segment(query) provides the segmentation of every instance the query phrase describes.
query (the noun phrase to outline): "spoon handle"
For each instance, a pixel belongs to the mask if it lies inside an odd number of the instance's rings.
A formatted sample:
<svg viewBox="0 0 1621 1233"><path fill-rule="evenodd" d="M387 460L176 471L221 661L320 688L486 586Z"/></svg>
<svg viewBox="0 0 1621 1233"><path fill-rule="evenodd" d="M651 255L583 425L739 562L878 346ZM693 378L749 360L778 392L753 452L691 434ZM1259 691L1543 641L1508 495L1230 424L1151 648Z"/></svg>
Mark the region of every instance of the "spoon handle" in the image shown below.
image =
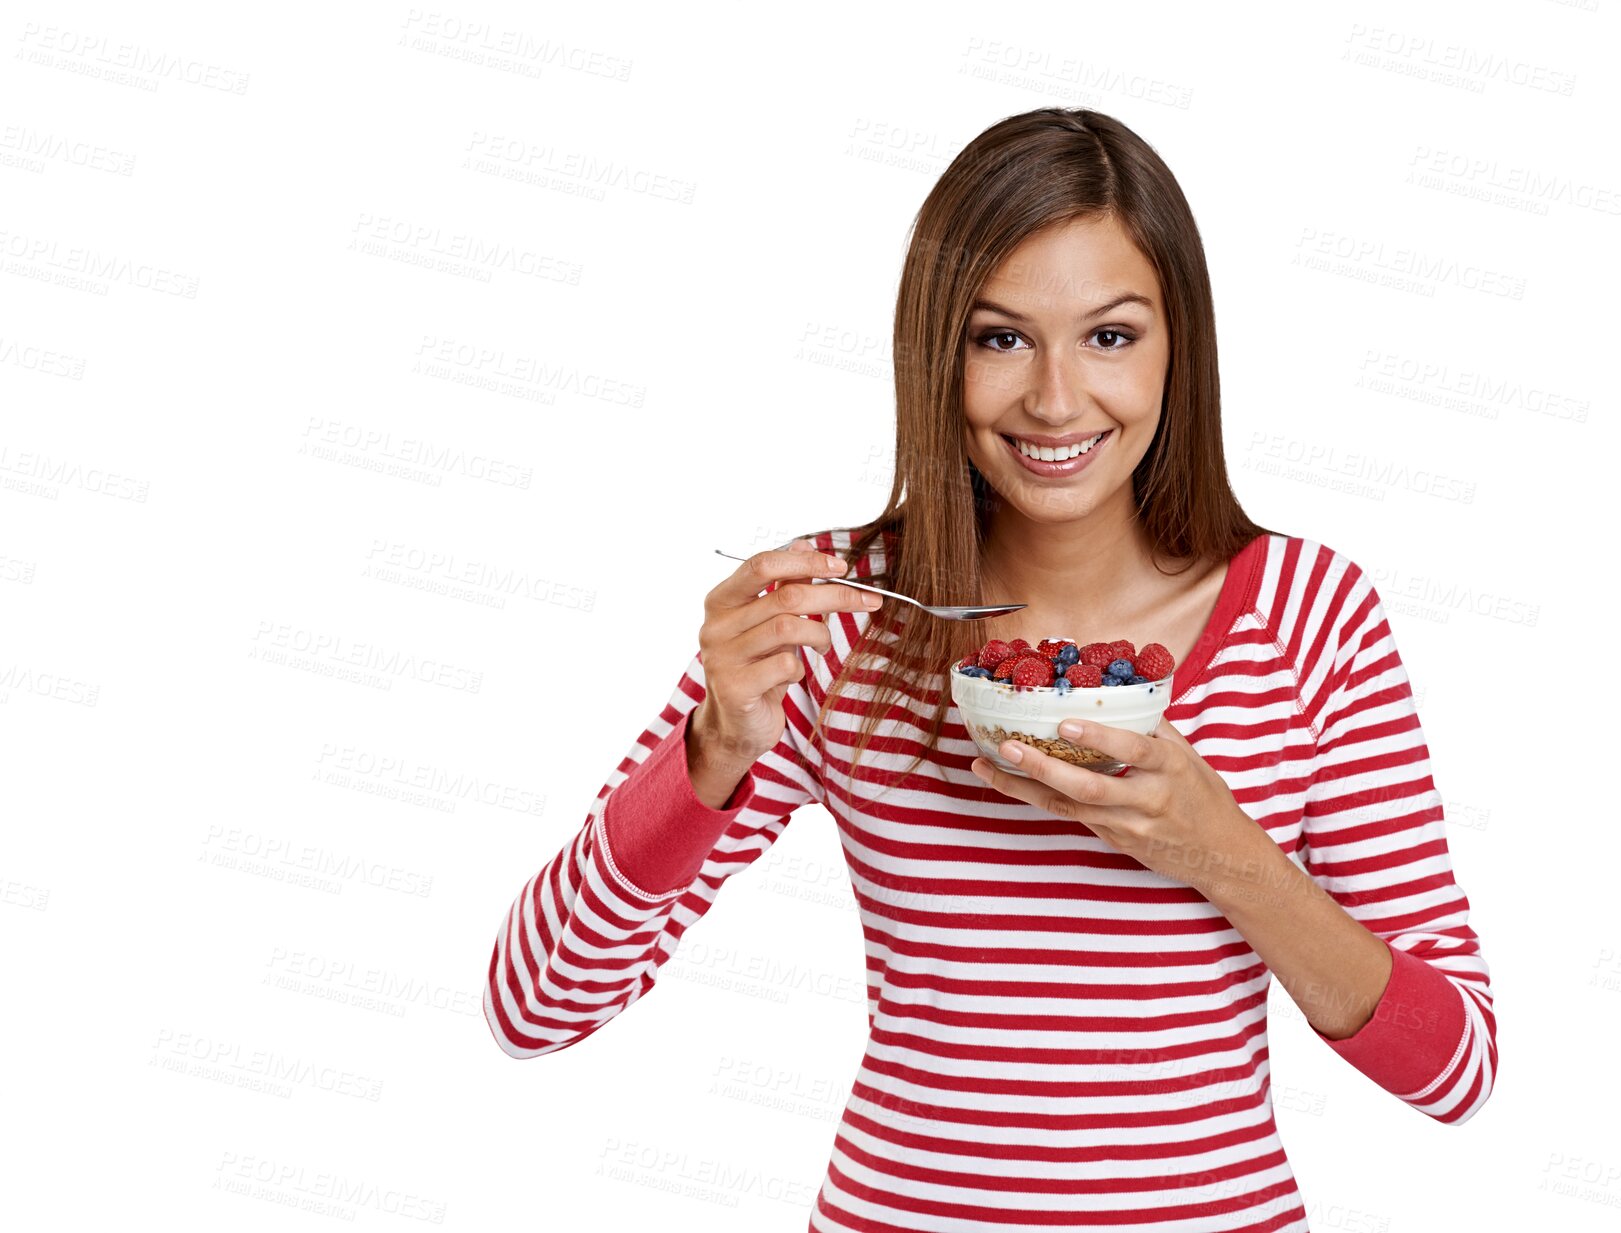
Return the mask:
<svg viewBox="0 0 1621 1233"><path fill-rule="evenodd" d="M926 608L923 604L907 596L872 585L844 578L832 578L814 577L808 580L813 584L835 583L858 589L872 592L909 603L920 608ZM749 558L727 553L717 548L715 552L721 556L740 561L747 561Z"/></svg>
<svg viewBox="0 0 1621 1233"><path fill-rule="evenodd" d="M914 604L919 607L924 607L919 602L908 597L876 586L844 578L829 578L815 577L808 580L813 584L837 584L875 593Z"/></svg>

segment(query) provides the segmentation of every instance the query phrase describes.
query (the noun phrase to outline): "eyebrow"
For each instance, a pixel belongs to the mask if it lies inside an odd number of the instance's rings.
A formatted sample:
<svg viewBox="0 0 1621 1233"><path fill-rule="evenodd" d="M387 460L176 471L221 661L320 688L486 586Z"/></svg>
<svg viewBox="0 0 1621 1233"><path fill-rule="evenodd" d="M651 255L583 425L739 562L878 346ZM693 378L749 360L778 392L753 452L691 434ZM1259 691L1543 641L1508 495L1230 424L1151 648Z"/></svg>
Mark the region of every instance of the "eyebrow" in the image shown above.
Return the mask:
<svg viewBox="0 0 1621 1233"><path fill-rule="evenodd" d="M1083 320L1099 316L1123 305L1133 303L1140 304L1152 311L1154 307L1153 302L1147 297L1137 293L1127 293L1082 315ZM1028 321L1027 317L1006 307L985 299L976 299L970 308L970 312L982 310L998 313L1021 322Z"/></svg>

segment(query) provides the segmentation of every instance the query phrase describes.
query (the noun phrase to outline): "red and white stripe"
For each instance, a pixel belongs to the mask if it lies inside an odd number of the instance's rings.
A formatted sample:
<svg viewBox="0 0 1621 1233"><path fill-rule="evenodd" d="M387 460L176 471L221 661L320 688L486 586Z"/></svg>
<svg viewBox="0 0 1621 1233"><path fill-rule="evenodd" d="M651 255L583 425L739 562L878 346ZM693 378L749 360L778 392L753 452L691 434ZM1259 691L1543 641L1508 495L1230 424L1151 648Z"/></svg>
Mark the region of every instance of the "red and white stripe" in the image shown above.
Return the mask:
<svg viewBox="0 0 1621 1233"><path fill-rule="evenodd" d="M693 796L684 758L685 721L704 696L703 663L694 655L665 708L616 768L575 837L525 886L508 913L492 954L484 1006L495 1040L511 1057L534 1057L573 1045L641 997L728 877L761 856L801 805L824 804L838 824L866 939L870 1036L809 1225L819 1231L1003 1231L1105 1225L1146 1233L1304 1231L1306 1214L1272 1116L1266 1018L1270 973L1236 930L1202 896L1043 812L997 793L967 769L978 752L953 710L933 756L900 777L926 731L921 704L887 717L853 777L849 760L874 676L851 678L823 740L811 741L811 719L866 619L863 613L828 617L835 644L783 698L788 727L720 811ZM1393 953L1392 977L1372 1020L1350 1039L1323 1042L1390 1093L1439 1122L1462 1123L1488 1099L1497 1066L1488 970L1450 865L1441 808L1413 698L1377 593L1359 567L1329 547L1294 537L1262 535L1234 558L1206 634L1177 671L1168 718L1225 780L1242 808ZM818 548L848 552L849 531L818 535ZM872 574L883 549L876 545L851 575Z"/></svg>

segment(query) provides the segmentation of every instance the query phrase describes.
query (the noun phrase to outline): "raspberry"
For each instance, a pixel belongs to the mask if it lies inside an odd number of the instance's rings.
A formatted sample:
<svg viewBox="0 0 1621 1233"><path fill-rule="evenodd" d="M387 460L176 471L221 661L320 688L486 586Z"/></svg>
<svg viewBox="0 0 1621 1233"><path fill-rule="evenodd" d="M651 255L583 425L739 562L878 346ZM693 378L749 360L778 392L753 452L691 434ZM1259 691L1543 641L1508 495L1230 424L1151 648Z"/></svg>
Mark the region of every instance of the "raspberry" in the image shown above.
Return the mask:
<svg viewBox="0 0 1621 1233"><path fill-rule="evenodd" d="M1118 657L1114 649L1114 643L1092 642L1080 648L1080 663L1096 666L1101 670Z"/></svg>
<svg viewBox="0 0 1621 1233"><path fill-rule="evenodd" d="M1123 639L1080 644L1064 638L1044 638L1034 647L1024 638L992 639L957 663L956 669L965 674L1013 684L1017 688L1055 687L1062 690L1155 681L1167 678L1175 666L1174 658L1162 643L1148 643L1139 653L1130 640Z"/></svg>
<svg viewBox="0 0 1621 1233"><path fill-rule="evenodd" d="M1016 652L1007 642L997 639L993 639L986 643L984 647L978 652L977 666L990 669L994 669Z"/></svg>
<svg viewBox="0 0 1621 1233"><path fill-rule="evenodd" d="M1102 673L1100 668L1095 664L1082 662L1071 666L1065 673L1065 677L1074 687L1094 688L1100 686Z"/></svg>
<svg viewBox="0 0 1621 1233"><path fill-rule="evenodd" d="M1174 668L1174 657L1164 645L1157 643L1149 643L1135 656L1135 666L1138 673L1151 681L1161 680L1170 674Z"/></svg>
<svg viewBox="0 0 1621 1233"><path fill-rule="evenodd" d="M1027 655L1021 657L1016 664L1011 675L1012 682L1016 688L1043 687L1052 685L1054 678L1051 665L1046 658L1036 655Z"/></svg>

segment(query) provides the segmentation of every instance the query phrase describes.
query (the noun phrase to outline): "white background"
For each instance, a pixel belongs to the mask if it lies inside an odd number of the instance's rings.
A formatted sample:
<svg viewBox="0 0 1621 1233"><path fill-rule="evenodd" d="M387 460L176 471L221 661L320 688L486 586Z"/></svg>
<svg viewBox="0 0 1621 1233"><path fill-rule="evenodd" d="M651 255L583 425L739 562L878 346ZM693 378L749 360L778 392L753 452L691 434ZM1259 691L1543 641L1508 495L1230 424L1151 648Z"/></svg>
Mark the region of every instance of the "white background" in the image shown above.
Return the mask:
<svg viewBox="0 0 1621 1233"><path fill-rule="evenodd" d="M872 518L888 493L894 421L887 338L908 223L950 157L989 123L1040 104L1085 105L1119 116L1161 151L1194 206L1215 280L1230 474L1253 518L1344 551L1374 576L1411 675L1500 1013L1501 1075L1489 1106L1461 1129L1429 1123L1330 1054L1275 988L1272 1045L1278 1119L1316 1231L1612 1227L1621 1199L1615 1046L1621 1015L1612 739L1597 710L1615 639L1596 602L1612 569L1617 167L1616 2L1251 8L1140 4L714 6L96 5L6 4L0 36L0 703L5 775L0 917L7 1223L30 1230L143 1220L171 1228L620 1227L803 1230L866 1031L860 930L829 814L808 806L765 860L732 881L648 998L576 1048L520 1064L500 1053L477 1009L491 946L514 894L575 832L601 784L662 705L695 647L703 596L731 567L714 557Z"/></svg>

